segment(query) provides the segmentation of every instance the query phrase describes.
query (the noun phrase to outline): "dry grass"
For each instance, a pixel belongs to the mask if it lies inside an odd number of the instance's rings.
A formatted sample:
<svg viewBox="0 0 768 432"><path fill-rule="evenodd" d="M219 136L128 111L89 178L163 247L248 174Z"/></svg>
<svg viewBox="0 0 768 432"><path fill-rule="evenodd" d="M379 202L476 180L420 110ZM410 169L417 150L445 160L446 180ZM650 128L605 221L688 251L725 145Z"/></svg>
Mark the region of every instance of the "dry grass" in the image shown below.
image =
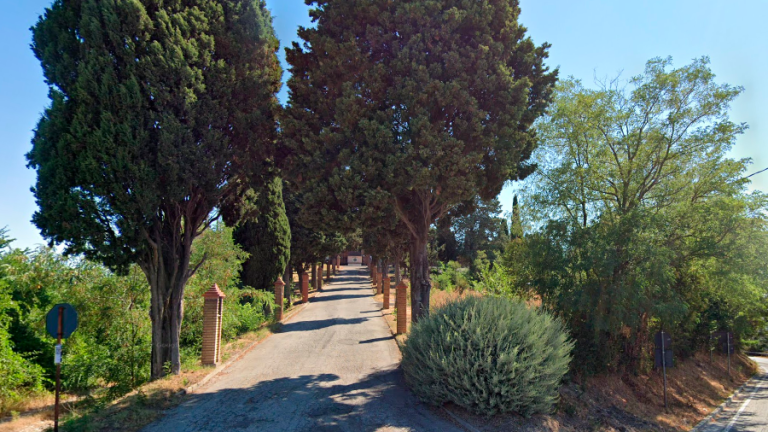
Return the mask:
<svg viewBox="0 0 768 432"><path fill-rule="evenodd" d="M668 369L668 410L663 407L663 379L661 373L655 370L635 376L624 377L620 374L599 375L563 385L560 392L561 398L555 414L535 416L529 419L514 415L500 415L489 419L474 415L459 407L450 405L445 408L482 431L512 430L517 431L655 431L659 430L688 431L720 404L756 372L755 364L744 355L732 356L732 374L728 376L727 357L715 355L713 361L709 361L709 354L701 353L679 362L676 367ZM473 291L449 292L436 290L431 293L430 306L436 308L469 295L481 295ZM390 309L382 311L392 333L396 333L396 322L393 296ZM407 335L398 335L397 340L402 343L407 339ZM382 295L376 295L375 299L382 303ZM534 299L531 304L536 307L539 299ZM410 328L410 306L407 311Z"/></svg>

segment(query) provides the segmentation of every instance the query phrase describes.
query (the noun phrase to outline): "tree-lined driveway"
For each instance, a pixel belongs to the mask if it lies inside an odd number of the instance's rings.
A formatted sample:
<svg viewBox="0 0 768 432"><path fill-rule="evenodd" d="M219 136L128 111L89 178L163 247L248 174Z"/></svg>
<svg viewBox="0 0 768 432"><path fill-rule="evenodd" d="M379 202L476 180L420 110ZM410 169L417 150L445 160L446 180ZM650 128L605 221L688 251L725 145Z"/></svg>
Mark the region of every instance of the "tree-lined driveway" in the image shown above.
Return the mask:
<svg viewBox="0 0 768 432"><path fill-rule="evenodd" d="M146 428L146 432L191 431L396 431L454 431L456 427L435 416L405 388L399 368L400 352L372 296L366 267L344 266L340 275L310 302L306 308L284 325L283 331L270 337L173 410L162 419Z"/></svg>

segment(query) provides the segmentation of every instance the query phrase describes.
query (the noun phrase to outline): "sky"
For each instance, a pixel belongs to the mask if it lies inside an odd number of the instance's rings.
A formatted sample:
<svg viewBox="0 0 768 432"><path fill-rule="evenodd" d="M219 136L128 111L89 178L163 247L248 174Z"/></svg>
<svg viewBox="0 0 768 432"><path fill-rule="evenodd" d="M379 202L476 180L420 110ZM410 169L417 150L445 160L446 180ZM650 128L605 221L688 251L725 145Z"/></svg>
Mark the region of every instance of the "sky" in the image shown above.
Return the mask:
<svg viewBox="0 0 768 432"><path fill-rule="evenodd" d="M746 122L750 129L739 138L729 157L753 159L748 174L768 167L768 42L768 28L763 20L768 14L768 1L758 0L648 0L631 2L610 0L521 0L521 23L529 29L528 33L537 44L547 42L552 45L548 62L551 67L559 67L561 77L574 76L590 86L598 78L621 76L627 78L642 72L646 61L652 58L671 56L678 67L704 55L709 56L718 82L744 87L744 93L732 104L731 119L736 122ZM7 227L16 247L32 247L43 242L38 230L29 222L37 206L29 188L35 183L35 172L27 168L25 156L31 146L32 131L49 101L40 66L29 48L31 37L30 29L52 0L0 0L0 80L0 228ZM297 40L297 27L311 25L304 0L267 0L267 5L273 13L275 29L283 47ZM754 189L768 191L768 171L752 177ZM504 210L510 211L514 187L506 187L499 197ZM284 88L279 97L283 103L287 96ZM279 55L284 62L282 48Z"/></svg>

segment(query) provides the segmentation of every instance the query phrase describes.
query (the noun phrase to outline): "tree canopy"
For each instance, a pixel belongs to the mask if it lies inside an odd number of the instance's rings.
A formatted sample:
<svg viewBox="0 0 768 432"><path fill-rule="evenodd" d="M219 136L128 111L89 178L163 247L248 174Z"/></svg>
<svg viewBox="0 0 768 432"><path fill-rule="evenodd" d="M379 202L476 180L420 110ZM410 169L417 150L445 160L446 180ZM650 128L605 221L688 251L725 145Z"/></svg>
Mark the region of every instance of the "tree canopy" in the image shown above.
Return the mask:
<svg viewBox="0 0 768 432"><path fill-rule="evenodd" d="M675 69L670 59L652 59L643 73L625 83L618 80L602 83L598 89L589 89L573 79L560 84L551 114L539 124L543 144L536 158L542 169L533 177L529 203L541 222L541 230L527 239L528 285L534 287L543 300L567 320L580 346L581 365L636 370L652 332L659 328L674 329L679 354L707 345L711 329L746 330L766 309L765 295L768 282L758 264L761 250L766 250L766 197L761 193L746 193L747 180L743 176L749 161L728 159L726 154L747 125L733 123L728 116L729 104L740 94L741 88L717 83L705 57Z"/></svg>
<svg viewBox="0 0 768 432"><path fill-rule="evenodd" d="M286 50L292 76L289 81L290 99L283 125L294 176L322 192L313 193L332 208L337 207L344 211L359 204L361 191L367 191L364 199L381 199L391 205L411 233L412 306L414 319L428 312L430 283L426 252L430 225L454 205L479 194L484 198L496 197L505 181L527 176L535 167L526 162L537 143L531 125L545 110L557 75L543 64L549 45L536 46L525 34L526 30L518 21L520 10L516 0L466 2L457 0L393 2L386 0L361 1L317 1L311 15L317 26L298 30L304 42Z"/></svg>
<svg viewBox="0 0 768 432"><path fill-rule="evenodd" d="M51 243L63 243L68 254L83 254L122 272L134 261L143 269L152 289L153 346L152 377L162 376L164 363L170 362L174 373L179 371L178 339L185 282L196 272L189 264L192 241L217 218L216 209L240 175L257 182L261 168L273 154L276 129L275 119L281 72L275 53L278 45L264 0L241 0L176 2L132 1L128 2L72 1L56 0L33 28L33 51L41 63L52 101L36 128L28 162L38 173L34 191L39 207L32 220Z"/></svg>

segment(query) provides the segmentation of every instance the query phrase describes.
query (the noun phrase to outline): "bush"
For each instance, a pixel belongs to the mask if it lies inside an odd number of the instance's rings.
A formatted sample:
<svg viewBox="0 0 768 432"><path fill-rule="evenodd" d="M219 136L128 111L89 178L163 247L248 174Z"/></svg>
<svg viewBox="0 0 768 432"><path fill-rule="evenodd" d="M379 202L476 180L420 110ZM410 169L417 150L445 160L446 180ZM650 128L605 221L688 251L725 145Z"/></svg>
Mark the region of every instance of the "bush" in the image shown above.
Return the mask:
<svg viewBox="0 0 768 432"><path fill-rule="evenodd" d="M573 345L568 339L563 325L543 310L529 308L521 301L498 297L481 297L469 296L435 310L427 317L414 324L404 347L402 364L407 382L417 396L426 402L437 405L452 402L473 412L489 416L501 412L515 412L525 416L551 411L557 399L559 383L569 367L570 355Z"/></svg>
<svg viewBox="0 0 768 432"><path fill-rule="evenodd" d="M439 267L435 270L433 270L432 282L433 288L449 292L452 292L455 288L462 292L472 286L466 274L465 269L462 269L459 263L455 261L449 261L447 264L439 263Z"/></svg>

